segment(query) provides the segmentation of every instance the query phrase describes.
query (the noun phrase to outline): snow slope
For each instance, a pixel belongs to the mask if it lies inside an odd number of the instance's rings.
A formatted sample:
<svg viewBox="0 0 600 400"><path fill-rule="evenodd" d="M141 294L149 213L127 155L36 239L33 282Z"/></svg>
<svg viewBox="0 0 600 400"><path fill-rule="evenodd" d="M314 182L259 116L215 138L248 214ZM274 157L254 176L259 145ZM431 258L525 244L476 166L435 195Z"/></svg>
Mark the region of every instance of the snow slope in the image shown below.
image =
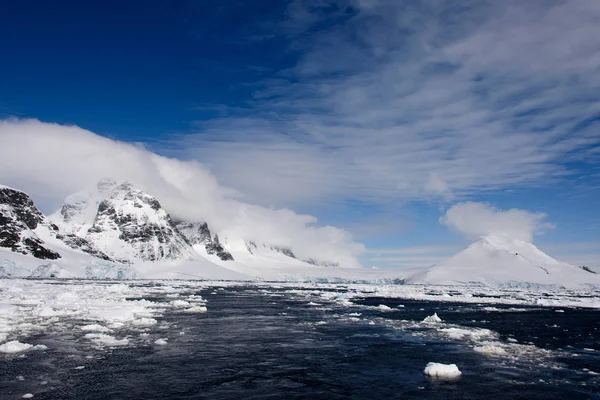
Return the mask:
<svg viewBox="0 0 600 400"><path fill-rule="evenodd" d="M504 235L484 236L464 250L438 264L417 273L407 279L407 283L430 284L444 285L449 284L479 283L487 285L546 285L577 286L589 284L594 285L600 285L600 275L591 273L566 263L558 261L547 255L532 244Z"/></svg>

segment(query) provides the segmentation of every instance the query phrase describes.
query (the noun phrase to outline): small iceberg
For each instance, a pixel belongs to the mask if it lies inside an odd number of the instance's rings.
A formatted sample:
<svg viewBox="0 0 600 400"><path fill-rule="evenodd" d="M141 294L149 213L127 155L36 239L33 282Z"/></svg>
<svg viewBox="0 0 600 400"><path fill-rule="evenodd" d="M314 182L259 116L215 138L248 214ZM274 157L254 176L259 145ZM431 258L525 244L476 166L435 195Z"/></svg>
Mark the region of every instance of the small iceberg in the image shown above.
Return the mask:
<svg viewBox="0 0 600 400"><path fill-rule="evenodd" d="M432 314L434 315L428 316L421 322L424 323L441 323L442 321L442 320L437 314L437 313Z"/></svg>
<svg viewBox="0 0 600 400"><path fill-rule="evenodd" d="M441 379L454 379L462 375L462 372L458 368L456 364L445 364L429 362L424 370L424 374L430 377Z"/></svg>

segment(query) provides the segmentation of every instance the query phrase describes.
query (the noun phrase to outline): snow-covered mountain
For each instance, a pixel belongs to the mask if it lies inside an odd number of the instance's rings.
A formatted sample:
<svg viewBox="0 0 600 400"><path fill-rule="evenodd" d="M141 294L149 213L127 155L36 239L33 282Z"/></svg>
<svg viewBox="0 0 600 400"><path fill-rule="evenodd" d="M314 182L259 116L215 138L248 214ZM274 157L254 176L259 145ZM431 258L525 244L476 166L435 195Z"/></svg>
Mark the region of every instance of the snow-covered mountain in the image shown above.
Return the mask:
<svg viewBox="0 0 600 400"><path fill-rule="evenodd" d="M3 187L0 203L0 248L0 276L112 277L239 279L303 279L313 277L335 277L360 275L357 269L332 268L340 264L320 260L319 256L298 258L292 248L262 243L236 237L219 237L206 222L174 221L156 198L126 182L120 183L110 180L102 180L92 190L69 195L63 205L48 218L37 209L28 195L21 191ZM39 258L55 260L57 262L40 264Z"/></svg>
<svg viewBox="0 0 600 400"><path fill-rule="evenodd" d="M206 222L197 222L179 221L175 223L177 228L186 238L196 251L202 254L204 252L209 255L214 255L223 261L233 261L234 259L232 255L226 250L220 242L218 235L212 236L211 232Z"/></svg>
<svg viewBox="0 0 600 400"><path fill-rule="evenodd" d="M79 193L68 197L62 207L51 217L61 229L75 234L91 242L115 259L123 262L150 261L166 260L170 261L195 259L196 255L186 237L180 233L168 214L154 197L147 194L127 182L118 184L110 180L103 180L97 186L97 190L87 193Z"/></svg>
<svg viewBox="0 0 600 400"><path fill-rule="evenodd" d="M15 252L23 254L29 254L40 259L57 259L61 257L59 253L48 248L44 241L39 238L35 231L40 227L44 225L51 230L58 231L56 226L48 223L45 216L36 208L33 202L26 193L10 188L4 186L0 186L0 247L8 248Z"/></svg>
<svg viewBox="0 0 600 400"><path fill-rule="evenodd" d="M596 285L600 283L600 276L569 264L554 259L540 250L533 244L516 239L506 235L484 236L464 250L449 258L408 278L406 283L441 284L452 284L479 283L489 285L505 284L512 285L525 285L529 284L575 286L591 283Z"/></svg>
<svg viewBox="0 0 600 400"><path fill-rule="evenodd" d="M8 248L14 252L34 256L35 258L55 260L61 258L60 252L66 248L72 249L105 260L111 260L108 256L87 240L68 233L61 232L57 225L51 222L34 204L30 197L24 192L4 186L0 186L0 247Z"/></svg>

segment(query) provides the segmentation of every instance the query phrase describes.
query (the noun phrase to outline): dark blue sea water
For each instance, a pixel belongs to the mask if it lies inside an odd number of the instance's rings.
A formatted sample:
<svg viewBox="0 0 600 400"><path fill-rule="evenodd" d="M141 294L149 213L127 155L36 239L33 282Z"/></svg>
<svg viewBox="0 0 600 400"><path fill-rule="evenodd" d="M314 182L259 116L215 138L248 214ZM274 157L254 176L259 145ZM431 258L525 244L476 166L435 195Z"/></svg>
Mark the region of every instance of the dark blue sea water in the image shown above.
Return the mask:
<svg viewBox="0 0 600 400"><path fill-rule="evenodd" d="M499 305L492 311L484 306L379 298L357 299L352 307L322 301L318 296L281 289L249 287L232 287L221 290L203 290L199 292L208 302L208 312L203 314L168 312L161 321L171 324L169 329L150 333L156 337L168 337L168 346L149 345L108 350L93 349L77 332L41 334L34 341L49 346L47 351L27 353L23 358L0 359L0 399L17 399L26 393L33 393L36 399L600 399L600 376L592 373L600 371L600 311L570 308L561 313L552 308L528 308L515 311L508 306ZM463 327L485 328L498 333L497 340L516 349L505 356L497 357L474 352L473 343L441 336L436 327L417 323L435 312L447 323ZM457 364L463 373L459 379L448 381L427 378L422 371L429 361ZM392 307L392 311L381 311L373 307L382 304Z"/></svg>

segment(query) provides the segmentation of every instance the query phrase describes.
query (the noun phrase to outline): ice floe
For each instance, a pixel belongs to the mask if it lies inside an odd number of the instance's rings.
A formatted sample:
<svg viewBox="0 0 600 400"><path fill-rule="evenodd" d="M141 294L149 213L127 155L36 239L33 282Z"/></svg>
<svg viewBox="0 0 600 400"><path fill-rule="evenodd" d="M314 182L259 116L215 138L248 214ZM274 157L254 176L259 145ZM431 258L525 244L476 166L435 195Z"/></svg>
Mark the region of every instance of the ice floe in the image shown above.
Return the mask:
<svg viewBox="0 0 600 400"><path fill-rule="evenodd" d="M431 362L427 364L424 370L424 374L428 376L433 378L444 379L453 379L457 378L463 374L458 368L456 364L444 364Z"/></svg>
<svg viewBox="0 0 600 400"><path fill-rule="evenodd" d="M435 323L441 323L442 321L442 320L437 314L437 313L432 314L434 315L428 316L421 322L430 324Z"/></svg>

